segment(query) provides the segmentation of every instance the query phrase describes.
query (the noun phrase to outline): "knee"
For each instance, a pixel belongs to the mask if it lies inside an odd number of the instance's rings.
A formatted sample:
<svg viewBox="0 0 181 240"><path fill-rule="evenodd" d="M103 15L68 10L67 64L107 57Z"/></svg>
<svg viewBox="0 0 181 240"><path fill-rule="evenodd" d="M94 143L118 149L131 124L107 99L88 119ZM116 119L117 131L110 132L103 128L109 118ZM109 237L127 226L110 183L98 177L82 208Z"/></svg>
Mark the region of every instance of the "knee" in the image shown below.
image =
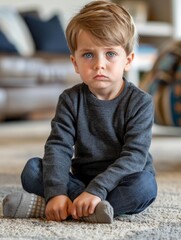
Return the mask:
<svg viewBox="0 0 181 240"><path fill-rule="evenodd" d="M135 180L134 184L132 186L132 196L135 202L135 208L133 212L136 213L138 213L142 211L146 208L156 199L157 193L157 184L154 176L152 173L145 171L144 171L140 173Z"/></svg>
<svg viewBox="0 0 181 240"><path fill-rule="evenodd" d="M29 160L28 160L21 174L21 178L22 186L23 186L25 190L26 189L31 187L33 182L37 177L40 174L37 174L41 171L42 167L42 159L40 158L33 158Z"/></svg>
<svg viewBox="0 0 181 240"><path fill-rule="evenodd" d="M141 172L139 172L129 175L122 179L120 183L113 191L109 193L107 199L111 204L114 208L115 216L117 216L121 214L131 214L138 213L142 211L147 207L155 200L157 193L157 186L154 175L152 173L145 171Z"/></svg>
<svg viewBox="0 0 181 240"><path fill-rule="evenodd" d="M135 194L135 196L141 196L156 197L157 193L157 184L155 178L155 176L151 173L147 171L141 171L143 172L138 172L128 176L128 179L125 180L128 182L129 187L128 187L132 194Z"/></svg>
<svg viewBox="0 0 181 240"><path fill-rule="evenodd" d="M153 174L147 171L142 171L144 172L141 172L137 180L137 186L139 186L138 188L140 193L144 194L142 195L148 196L148 198L156 198L157 194L157 185L155 177Z"/></svg>

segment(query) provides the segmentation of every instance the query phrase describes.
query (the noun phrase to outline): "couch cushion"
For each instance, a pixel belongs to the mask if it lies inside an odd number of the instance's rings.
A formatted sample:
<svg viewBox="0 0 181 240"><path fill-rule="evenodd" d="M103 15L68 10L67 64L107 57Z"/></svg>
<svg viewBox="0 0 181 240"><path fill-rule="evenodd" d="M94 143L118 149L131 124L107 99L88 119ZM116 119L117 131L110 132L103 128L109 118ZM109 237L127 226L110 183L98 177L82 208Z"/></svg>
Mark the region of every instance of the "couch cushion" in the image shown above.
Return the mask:
<svg viewBox="0 0 181 240"><path fill-rule="evenodd" d="M6 37L11 43L13 43L17 50L20 55L27 56L34 54L35 50L34 42L32 38L31 34L28 28L20 14L18 13L16 9L9 7L1 7L0 10L0 29Z"/></svg>
<svg viewBox="0 0 181 240"><path fill-rule="evenodd" d="M27 58L19 56L13 55L0 55L0 87L30 87L38 84L46 84L44 83L51 84L58 83L67 84L71 84L69 83L75 84L80 80L79 75L75 73L73 66L70 60L69 55L51 54L47 53L48 54L40 53L38 54Z"/></svg>
<svg viewBox="0 0 181 240"><path fill-rule="evenodd" d="M11 43L9 41L6 37L3 32L0 31L0 52L4 52L17 53L17 50L15 46Z"/></svg>
<svg viewBox="0 0 181 240"><path fill-rule="evenodd" d="M65 36L61 25L59 19L57 15L53 16L51 19L47 20L43 20L36 16L26 15L28 16L24 16L24 19L31 33L38 51L50 52L59 53L65 53L65 54L69 53L69 51L66 42Z"/></svg>

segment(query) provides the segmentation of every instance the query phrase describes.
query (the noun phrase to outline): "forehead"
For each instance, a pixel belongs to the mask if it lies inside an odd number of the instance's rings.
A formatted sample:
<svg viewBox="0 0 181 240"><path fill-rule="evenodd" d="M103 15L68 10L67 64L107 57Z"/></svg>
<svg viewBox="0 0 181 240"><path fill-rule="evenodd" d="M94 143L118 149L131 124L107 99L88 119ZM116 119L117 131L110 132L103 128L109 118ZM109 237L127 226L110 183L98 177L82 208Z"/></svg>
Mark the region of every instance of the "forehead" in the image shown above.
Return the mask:
<svg viewBox="0 0 181 240"><path fill-rule="evenodd" d="M105 40L105 42L94 36L89 32L88 31L80 30L78 34L77 35L77 49L84 48L93 48L97 47L112 48L123 48L119 45L120 46L114 46L116 45L109 43L111 42L107 43Z"/></svg>
<svg viewBox="0 0 181 240"><path fill-rule="evenodd" d="M95 44L99 42L100 42L100 40L94 36L89 32L81 29L77 35L77 45L82 44L80 45L84 44L82 45L86 44L84 45L91 44Z"/></svg>

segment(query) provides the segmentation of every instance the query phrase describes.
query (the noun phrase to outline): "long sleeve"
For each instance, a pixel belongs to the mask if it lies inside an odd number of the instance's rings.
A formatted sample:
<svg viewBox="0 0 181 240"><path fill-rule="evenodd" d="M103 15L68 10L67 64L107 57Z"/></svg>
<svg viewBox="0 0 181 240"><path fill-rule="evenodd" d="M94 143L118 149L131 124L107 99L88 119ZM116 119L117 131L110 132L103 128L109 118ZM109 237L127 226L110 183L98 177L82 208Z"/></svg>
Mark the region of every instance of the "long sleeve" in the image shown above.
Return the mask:
<svg viewBox="0 0 181 240"><path fill-rule="evenodd" d="M52 197L58 195L67 195L67 186L69 179L69 174L71 166L71 161L73 153L73 149L75 134L75 120L73 114L71 107L70 109L71 103L67 105L64 94L60 96L59 101L57 107L55 116L51 123L51 132L49 137L45 145L45 148L43 162L43 171L44 187L44 191L46 202Z"/></svg>

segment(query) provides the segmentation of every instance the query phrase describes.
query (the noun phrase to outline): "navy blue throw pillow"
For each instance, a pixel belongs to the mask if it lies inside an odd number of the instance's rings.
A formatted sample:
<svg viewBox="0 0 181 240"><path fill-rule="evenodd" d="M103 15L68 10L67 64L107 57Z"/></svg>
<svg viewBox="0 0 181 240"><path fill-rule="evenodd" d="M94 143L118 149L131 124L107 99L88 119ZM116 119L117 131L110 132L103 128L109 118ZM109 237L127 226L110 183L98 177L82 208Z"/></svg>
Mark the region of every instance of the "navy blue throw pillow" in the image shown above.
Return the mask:
<svg viewBox="0 0 181 240"><path fill-rule="evenodd" d="M45 21L36 16L27 15L23 17L31 33L34 40L36 46L36 50L46 52L60 53L67 54L69 53L69 49L68 49L64 33L58 17L57 15L53 16L50 20Z"/></svg>
<svg viewBox="0 0 181 240"><path fill-rule="evenodd" d="M3 32L0 31L0 52L2 52L7 53L5 52L14 53L18 53L18 52L15 46L9 42L9 41L6 37Z"/></svg>

